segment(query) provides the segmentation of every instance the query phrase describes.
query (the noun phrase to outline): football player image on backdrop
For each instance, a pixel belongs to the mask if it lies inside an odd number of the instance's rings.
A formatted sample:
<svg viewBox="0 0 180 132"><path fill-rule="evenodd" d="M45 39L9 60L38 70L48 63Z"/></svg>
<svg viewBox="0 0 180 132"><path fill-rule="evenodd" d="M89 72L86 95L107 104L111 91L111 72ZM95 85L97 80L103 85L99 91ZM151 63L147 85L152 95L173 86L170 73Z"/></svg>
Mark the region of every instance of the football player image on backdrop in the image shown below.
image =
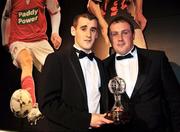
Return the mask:
<svg viewBox="0 0 180 132"><path fill-rule="evenodd" d="M27 90L30 95L30 101L32 105L30 110L25 110L25 113L23 112L27 105L21 105L23 107L18 110L18 103L13 103L14 99L14 94L11 99L12 99L10 104L13 112L15 112L15 115L19 117L27 117L30 123L35 123L42 115L38 108L38 103L36 98L35 89L34 79L32 74L33 70L33 65L40 71L48 54L54 52L53 46L57 50L61 44L61 38L59 35L59 29L61 17L60 14L60 8L59 4L57 0L7 0L2 17L1 25L3 46L6 46L11 54L13 61L13 63L16 67L21 69L21 89ZM48 38L46 34L47 26L45 11L46 8L50 15L52 32L51 33L51 39L53 48L48 41ZM23 100L25 92L19 90L18 101L22 104L27 100Z"/></svg>

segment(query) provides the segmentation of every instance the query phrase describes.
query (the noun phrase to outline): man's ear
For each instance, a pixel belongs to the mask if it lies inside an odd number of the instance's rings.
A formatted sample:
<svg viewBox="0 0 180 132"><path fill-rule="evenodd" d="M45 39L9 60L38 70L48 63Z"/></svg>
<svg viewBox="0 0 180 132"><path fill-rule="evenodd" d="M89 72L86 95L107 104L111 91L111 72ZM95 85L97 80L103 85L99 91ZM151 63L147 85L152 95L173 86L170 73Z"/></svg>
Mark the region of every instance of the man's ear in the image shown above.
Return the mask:
<svg viewBox="0 0 180 132"><path fill-rule="evenodd" d="M71 35L74 36L75 36L75 30L74 26L71 26Z"/></svg>

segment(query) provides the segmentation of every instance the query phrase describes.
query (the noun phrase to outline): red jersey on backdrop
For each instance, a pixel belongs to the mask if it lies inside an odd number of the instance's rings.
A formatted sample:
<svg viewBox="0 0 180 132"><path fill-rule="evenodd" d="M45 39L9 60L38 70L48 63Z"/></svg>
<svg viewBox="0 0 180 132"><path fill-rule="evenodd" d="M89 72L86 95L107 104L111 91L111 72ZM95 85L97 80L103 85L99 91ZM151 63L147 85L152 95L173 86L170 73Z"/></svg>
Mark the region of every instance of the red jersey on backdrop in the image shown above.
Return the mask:
<svg viewBox="0 0 180 132"><path fill-rule="evenodd" d="M10 28L11 26L10 38L9 42L11 43L16 41L20 41L29 42L36 41L44 39L47 39L46 30L47 25L45 15L44 16L45 10L45 0L32 0L28 3L27 4L25 0L12 0L12 7L13 5L11 16L11 23Z"/></svg>
<svg viewBox="0 0 180 132"><path fill-rule="evenodd" d="M32 42L40 40L47 39L46 31L47 29L47 25L45 13L45 8L47 8L49 12L49 13L53 14L60 10L59 4L57 0L7 0L5 8L3 14L3 18L1 23L2 25L2 35L3 45L11 44L12 43L16 41L31 42Z"/></svg>
<svg viewBox="0 0 180 132"><path fill-rule="evenodd" d="M122 16L128 18L133 24L135 28L140 28L136 22L134 20L133 15L132 17L130 13L129 13L127 8L130 1L131 0L103 0L102 4L101 5L102 13L104 17L108 23L113 19L118 16Z"/></svg>
<svg viewBox="0 0 180 132"><path fill-rule="evenodd" d="M103 6L102 10L103 8L103 15L108 14L111 16L115 16L118 15L118 12L127 8L128 4L127 6L126 0L108 0L110 1L104 0Z"/></svg>

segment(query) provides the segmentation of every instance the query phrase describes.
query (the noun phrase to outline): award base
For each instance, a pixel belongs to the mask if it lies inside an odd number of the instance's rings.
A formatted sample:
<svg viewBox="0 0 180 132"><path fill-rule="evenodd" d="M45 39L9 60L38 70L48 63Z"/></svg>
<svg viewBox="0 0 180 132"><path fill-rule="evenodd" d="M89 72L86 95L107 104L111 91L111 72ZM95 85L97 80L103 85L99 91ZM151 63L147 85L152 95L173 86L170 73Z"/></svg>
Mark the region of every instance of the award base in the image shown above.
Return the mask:
<svg viewBox="0 0 180 132"><path fill-rule="evenodd" d="M109 119L110 120L114 121L114 124L118 125L119 124L124 124L128 122L129 122L130 118L129 114L127 113L129 112L121 111L110 111L112 112L108 112L105 116L105 118Z"/></svg>

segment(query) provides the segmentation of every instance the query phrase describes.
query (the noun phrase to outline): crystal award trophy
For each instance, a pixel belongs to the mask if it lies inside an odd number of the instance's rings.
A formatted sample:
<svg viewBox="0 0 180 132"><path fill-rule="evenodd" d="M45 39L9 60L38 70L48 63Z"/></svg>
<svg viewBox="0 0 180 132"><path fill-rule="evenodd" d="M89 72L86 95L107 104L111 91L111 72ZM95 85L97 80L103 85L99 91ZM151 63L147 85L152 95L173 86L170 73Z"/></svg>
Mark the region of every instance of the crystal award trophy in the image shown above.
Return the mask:
<svg viewBox="0 0 180 132"><path fill-rule="evenodd" d="M116 77L113 78L109 81L108 86L108 87L110 91L114 96L114 105L111 110L111 111L107 113L105 117L110 120L114 121L114 124L118 124L122 123L123 124L129 121L129 116L127 112L123 106L121 100L121 95L125 92L126 84L124 80L123 79L116 76Z"/></svg>

